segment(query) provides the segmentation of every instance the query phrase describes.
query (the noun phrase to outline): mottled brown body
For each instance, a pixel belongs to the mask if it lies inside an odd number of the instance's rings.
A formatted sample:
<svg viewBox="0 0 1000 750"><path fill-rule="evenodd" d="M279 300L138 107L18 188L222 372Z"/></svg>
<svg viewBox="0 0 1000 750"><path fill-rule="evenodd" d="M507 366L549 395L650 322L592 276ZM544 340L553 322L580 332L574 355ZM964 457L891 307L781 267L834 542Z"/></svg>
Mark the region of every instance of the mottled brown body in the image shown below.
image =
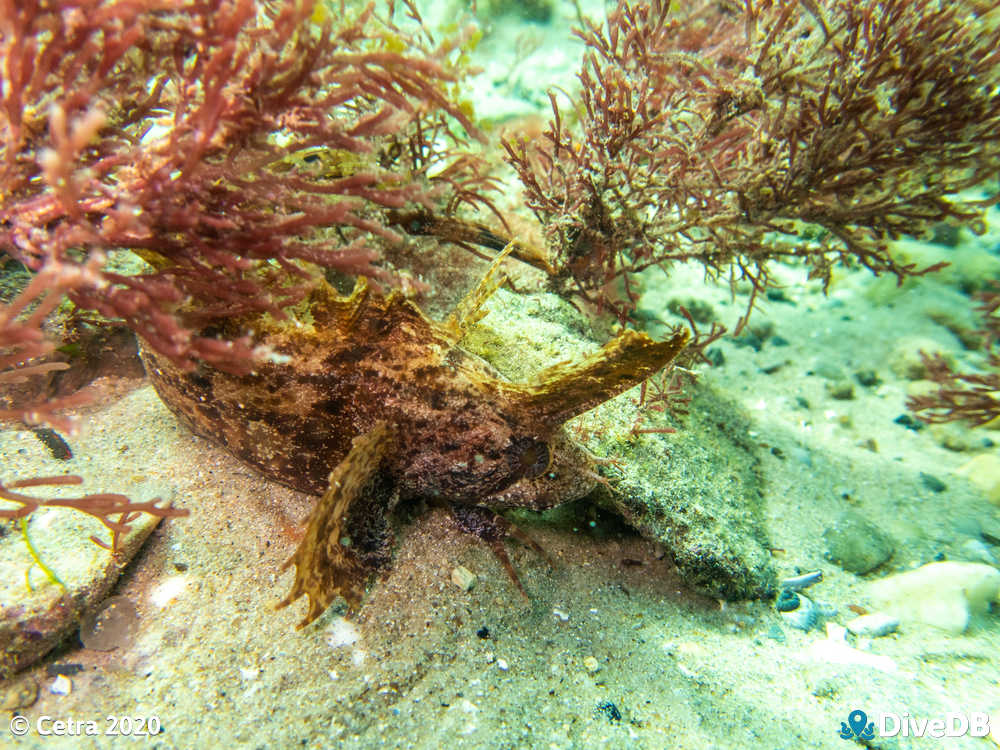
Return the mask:
<svg viewBox="0 0 1000 750"><path fill-rule="evenodd" d="M182 372L148 349L143 354L149 375L161 398L193 431L217 443L264 474L295 489L324 495L304 544L315 548L309 556L301 548L295 560L299 573L293 597L308 592L312 601L309 620L323 611L335 592L357 601L361 584L339 580L301 580L307 566L320 578L329 579L327 568L337 571L334 579L354 578L376 566L357 557L381 555L387 533L385 517L398 497L438 498L457 505L543 509L581 497L592 489L596 478L587 455L564 434L564 422L643 380L669 362L685 344L686 333L660 344L629 330L580 363L549 368L532 384L509 383L482 360L458 346L464 322L457 314L444 325L432 322L397 292L384 298L361 281L350 297L340 297L324 283L314 292L308 306L309 321L254 322L256 337L277 354L250 375L233 375L205 366L194 372ZM341 547L342 537L364 535L371 549ZM488 291L460 314L471 320ZM317 559L315 549L326 545L332 535L332 546ZM395 499L385 499L390 487Z"/></svg>

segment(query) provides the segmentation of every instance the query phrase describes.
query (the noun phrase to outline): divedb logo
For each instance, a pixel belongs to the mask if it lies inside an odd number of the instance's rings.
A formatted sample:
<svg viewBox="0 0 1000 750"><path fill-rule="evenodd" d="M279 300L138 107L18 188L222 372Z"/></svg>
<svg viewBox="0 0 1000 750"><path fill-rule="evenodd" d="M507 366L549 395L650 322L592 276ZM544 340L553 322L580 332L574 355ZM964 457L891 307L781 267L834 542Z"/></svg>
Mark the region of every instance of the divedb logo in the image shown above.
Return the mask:
<svg viewBox="0 0 1000 750"><path fill-rule="evenodd" d="M937 739L968 736L985 737L991 734L991 715L985 712L948 712L942 717L916 717L906 713L883 712L876 715L874 721L869 721L868 715L860 709L854 709L849 714L846 722L841 722L839 736L846 740L870 740L877 736L885 738L890 737L924 737Z"/></svg>

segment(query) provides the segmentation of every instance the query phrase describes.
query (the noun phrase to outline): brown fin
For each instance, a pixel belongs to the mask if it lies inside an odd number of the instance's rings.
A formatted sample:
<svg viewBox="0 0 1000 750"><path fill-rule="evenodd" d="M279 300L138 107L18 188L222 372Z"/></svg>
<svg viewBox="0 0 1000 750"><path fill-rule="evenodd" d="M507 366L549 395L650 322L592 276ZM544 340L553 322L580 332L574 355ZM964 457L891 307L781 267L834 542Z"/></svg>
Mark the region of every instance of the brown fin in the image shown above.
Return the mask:
<svg viewBox="0 0 1000 750"><path fill-rule="evenodd" d="M306 616L296 627L300 629L318 618L338 596L343 596L352 610L359 606L364 590L364 583L371 570L353 547L341 544L345 533L345 520L352 503L363 496L367 485L376 479L382 461L392 441L390 431L386 423L379 423L373 430L354 439L350 452L330 474L328 490L319 501L309 520L305 536L294 554L283 566L283 570L294 563L296 572L292 590L276 607L281 608L291 604L304 594L308 596L309 606Z"/></svg>
<svg viewBox="0 0 1000 750"><path fill-rule="evenodd" d="M686 329L679 331L666 341L656 343L647 334L627 329L596 352L576 363L559 363L539 373L535 383L504 385L500 388L529 413L537 415L538 419L553 424L560 424L616 396L650 377L672 361L688 342L689 334Z"/></svg>

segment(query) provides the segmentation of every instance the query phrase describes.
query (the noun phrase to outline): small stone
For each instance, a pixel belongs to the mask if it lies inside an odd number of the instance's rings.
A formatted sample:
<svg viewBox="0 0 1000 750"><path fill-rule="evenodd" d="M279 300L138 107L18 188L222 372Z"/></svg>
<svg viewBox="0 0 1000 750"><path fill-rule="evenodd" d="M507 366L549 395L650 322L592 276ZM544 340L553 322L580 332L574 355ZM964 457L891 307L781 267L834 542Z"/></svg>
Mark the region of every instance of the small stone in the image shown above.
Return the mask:
<svg viewBox="0 0 1000 750"><path fill-rule="evenodd" d="M605 701L600 703L596 706L595 713L605 716L609 722L620 722L622 717L620 711L614 703L609 701Z"/></svg>
<svg viewBox="0 0 1000 750"><path fill-rule="evenodd" d="M872 613L854 618L846 624L847 629L856 636L877 637L884 636L896 631L899 626L899 619L884 613Z"/></svg>
<svg viewBox="0 0 1000 750"><path fill-rule="evenodd" d="M876 371L871 369L861 369L854 373L855 378L860 385L867 387L873 387L878 385L882 382Z"/></svg>
<svg viewBox="0 0 1000 750"><path fill-rule="evenodd" d="M85 648L98 651L109 651L130 645L134 639L139 626L137 609L132 601L124 596L114 596L105 600L92 612L87 613L81 620L80 639Z"/></svg>
<svg viewBox="0 0 1000 750"><path fill-rule="evenodd" d="M3 682L0 686L0 711L12 711L29 707L36 702L38 694L38 685L32 677L26 676L15 681Z"/></svg>
<svg viewBox="0 0 1000 750"><path fill-rule="evenodd" d="M958 551L958 557L962 560L972 562L978 562L990 565L997 565L997 560L989 548L980 539L967 539L960 547Z"/></svg>
<svg viewBox="0 0 1000 750"><path fill-rule="evenodd" d="M877 527L862 516L852 511L846 511L823 534L827 549L825 558L846 570L859 575L870 572L889 560L893 553L893 545L890 539Z"/></svg>
<svg viewBox="0 0 1000 750"><path fill-rule="evenodd" d="M463 566L458 566L451 571L451 580L456 586L465 591L471 590L477 581L477 576L473 573Z"/></svg>
<svg viewBox="0 0 1000 750"><path fill-rule="evenodd" d="M976 456L958 469L955 473L968 478L970 482L983 492L983 493L992 503L1000 505L1000 457L990 453Z"/></svg>
<svg viewBox="0 0 1000 750"><path fill-rule="evenodd" d="M816 362L812 369L812 373L828 381L840 381L846 379L844 371L839 365L828 361L821 360Z"/></svg>
<svg viewBox="0 0 1000 750"><path fill-rule="evenodd" d="M503 671L506 671L510 668L506 660L502 658L498 658L496 661L496 664L499 669Z"/></svg>
<svg viewBox="0 0 1000 750"><path fill-rule="evenodd" d="M922 337L903 337L898 343L889 357L889 367L900 379L911 380L925 379L928 370L924 364L921 351L931 357L935 354L941 354L950 365L955 365L954 358L950 353L942 351L941 345L933 339Z"/></svg>
<svg viewBox="0 0 1000 750"><path fill-rule="evenodd" d="M51 694L64 696L69 695L72 690L73 684L71 679L65 675L59 675L52 683L49 688Z"/></svg>
<svg viewBox="0 0 1000 750"><path fill-rule="evenodd" d="M909 414L904 413L892 420L897 424L916 432L921 430L927 425L921 420L916 418Z"/></svg>
<svg viewBox="0 0 1000 750"><path fill-rule="evenodd" d="M963 425L953 423L949 424L932 424L929 431L935 441L944 448L956 452L963 452L972 450L977 447L976 437Z"/></svg>
<svg viewBox="0 0 1000 750"><path fill-rule="evenodd" d="M779 643L784 643L786 639L785 633L779 625L775 624L768 629L767 637L772 640Z"/></svg>
<svg viewBox="0 0 1000 750"><path fill-rule="evenodd" d="M919 568L874 582L869 586L869 594L886 612L897 615L904 622L915 622L936 627L953 634L964 633L973 614L985 613L1000 594L1000 571L990 565L970 562L947 561L930 563Z"/></svg>
<svg viewBox="0 0 1000 750"><path fill-rule="evenodd" d="M588 656L583 660L583 664L585 668L589 673L593 674L599 671L601 667L597 659L592 656Z"/></svg>
<svg viewBox="0 0 1000 750"><path fill-rule="evenodd" d="M673 314L678 315L683 315L682 308L686 310L691 316L694 321L701 324L708 324L717 319L717 315L713 307L709 302L693 297L687 298L673 298L668 301L667 306L667 310Z"/></svg>
<svg viewBox="0 0 1000 750"><path fill-rule="evenodd" d="M826 389L828 394L833 398L839 400L850 400L854 398L854 388L852 383L848 380L844 379L826 383Z"/></svg>
<svg viewBox="0 0 1000 750"><path fill-rule="evenodd" d="M942 481L933 475L921 471L919 475L922 485L933 492L938 493L945 491L948 487Z"/></svg>

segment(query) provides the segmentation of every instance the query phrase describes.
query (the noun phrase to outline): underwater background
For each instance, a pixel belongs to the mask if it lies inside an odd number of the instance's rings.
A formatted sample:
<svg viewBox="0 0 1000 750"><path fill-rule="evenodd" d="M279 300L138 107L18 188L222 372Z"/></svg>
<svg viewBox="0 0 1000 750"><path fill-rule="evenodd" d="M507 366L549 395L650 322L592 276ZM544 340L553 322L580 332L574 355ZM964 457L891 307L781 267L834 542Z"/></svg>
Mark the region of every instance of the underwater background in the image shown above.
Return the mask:
<svg viewBox="0 0 1000 750"><path fill-rule="evenodd" d="M10 420L0 425L0 479L81 475L88 492L110 492L187 509L186 517L135 519L115 558L87 538L109 534L98 521L69 509L47 508L0 526L0 640L8 669L0 686L0 747L113 747L155 727L141 742L151 747L538 748L827 748L855 741L872 748L1000 748L1000 603L1000 458L998 424L930 423L908 409L907 400L936 391L921 353L940 354L957 372L991 371L975 296L1000 280L1000 212L991 204L984 227L942 223L923 237L894 240L892 257L938 271L901 279L852 264L833 268L828 282L795 255L770 262L766 290L745 279L711 279L703 262L678 263L635 273L629 325L660 341L691 319L705 332L716 322L732 330L752 303L747 327L711 342L679 402L663 377L607 401L567 423L567 434L603 462L597 488L586 497L540 513L518 508L504 512L545 554L515 539L504 544L525 596L487 544L459 530L447 508L427 498L399 506L392 564L373 579L356 613L339 600L302 631L303 603L276 610L294 576L283 567L298 545L317 498L266 479L214 443L194 435L160 399L127 346L104 343L75 434L41 431ZM504 133L538 140L552 115L549 94L571 100L586 45L571 33L585 15L600 24L610 9L603 2L419 3L425 28L445 34L475 22L483 36L467 53L476 72L462 89L490 146ZM515 383L597 351L621 327L615 316L547 287L542 271L511 257L503 265L511 282L493 292L460 344ZM427 242L417 258L387 247L385 255L423 284L419 306L440 322L489 270L491 261L449 244ZM499 211L530 221L514 171L502 165ZM961 737L919 737L919 720L971 721ZM5 304L27 281L22 265L0 255ZM997 194L996 174L962 196L977 201ZM44 490L45 496L80 495L70 487Z"/></svg>

